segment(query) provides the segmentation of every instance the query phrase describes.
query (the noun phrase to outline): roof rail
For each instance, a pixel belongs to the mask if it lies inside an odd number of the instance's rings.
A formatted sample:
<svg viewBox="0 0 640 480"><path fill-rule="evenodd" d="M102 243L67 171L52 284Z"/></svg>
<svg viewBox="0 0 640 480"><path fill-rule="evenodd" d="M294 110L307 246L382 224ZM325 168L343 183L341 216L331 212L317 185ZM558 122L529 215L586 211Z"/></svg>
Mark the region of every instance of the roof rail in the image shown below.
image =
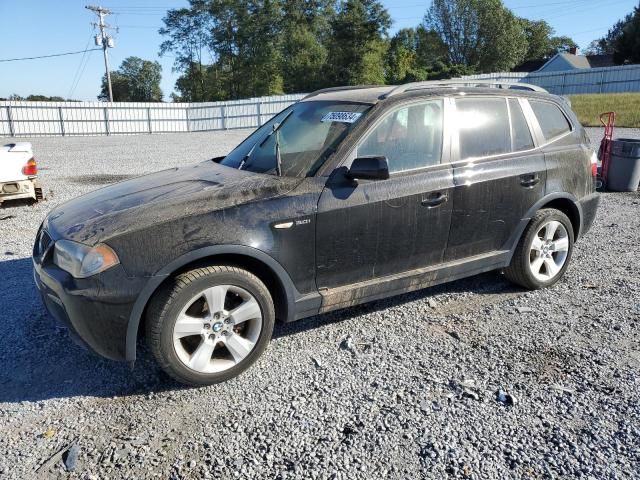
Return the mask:
<svg viewBox="0 0 640 480"><path fill-rule="evenodd" d="M483 79L453 79L451 80L413 82L398 86L386 93L380 96L380 99L384 99L409 91L432 88L443 87L468 86L483 86L499 88L531 90L530 91L549 93L544 88L527 83L508 81L489 80Z"/></svg>
<svg viewBox="0 0 640 480"><path fill-rule="evenodd" d="M351 90L355 90L373 88L377 88L384 87L384 85L359 85L355 86L344 86L332 87L318 90L311 93L302 98L301 101L324 93L340 91Z"/></svg>

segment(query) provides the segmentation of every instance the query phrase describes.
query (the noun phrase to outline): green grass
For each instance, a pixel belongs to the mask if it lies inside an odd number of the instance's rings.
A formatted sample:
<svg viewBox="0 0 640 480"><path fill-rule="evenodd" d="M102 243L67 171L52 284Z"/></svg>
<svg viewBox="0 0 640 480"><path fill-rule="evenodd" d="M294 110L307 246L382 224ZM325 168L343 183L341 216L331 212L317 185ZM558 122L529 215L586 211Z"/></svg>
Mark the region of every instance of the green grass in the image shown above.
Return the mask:
<svg viewBox="0 0 640 480"><path fill-rule="evenodd" d="M640 128L640 93L620 93L618 94L592 94L574 95L570 96L572 108L584 126L601 126L598 116L602 113L612 111L616 112L616 127L623 127Z"/></svg>

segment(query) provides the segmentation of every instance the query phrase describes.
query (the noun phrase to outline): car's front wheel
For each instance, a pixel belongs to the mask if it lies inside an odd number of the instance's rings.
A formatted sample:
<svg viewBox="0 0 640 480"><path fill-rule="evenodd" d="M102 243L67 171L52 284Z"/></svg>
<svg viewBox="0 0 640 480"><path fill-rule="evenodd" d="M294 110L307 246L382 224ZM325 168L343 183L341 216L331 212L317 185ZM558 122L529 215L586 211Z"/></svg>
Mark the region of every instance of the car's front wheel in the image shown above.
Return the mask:
<svg viewBox="0 0 640 480"><path fill-rule="evenodd" d="M254 274L238 268L227 266L212 266L192 270L178 276L168 285L155 295L148 309L146 320L147 341L155 357L164 371L179 381L191 385L208 385L221 382L239 375L255 362L267 346L272 334L275 316L273 302L268 289Z"/></svg>
<svg viewBox="0 0 640 480"><path fill-rule="evenodd" d="M505 275L510 281L529 289L537 289L551 286L560 280L567 268L573 251L574 235L573 228L570 220L563 212L553 209L542 209L536 213L525 230L516 249L510 265L505 271Z"/></svg>

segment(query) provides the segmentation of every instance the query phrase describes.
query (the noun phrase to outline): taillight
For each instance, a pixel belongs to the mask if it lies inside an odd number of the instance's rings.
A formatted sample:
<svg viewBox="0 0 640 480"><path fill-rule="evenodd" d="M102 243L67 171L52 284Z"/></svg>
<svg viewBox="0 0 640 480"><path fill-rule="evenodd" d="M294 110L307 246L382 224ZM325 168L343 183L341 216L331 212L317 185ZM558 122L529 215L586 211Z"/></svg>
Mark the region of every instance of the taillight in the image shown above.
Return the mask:
<svg viewBox="0 0 640 480"><path fill-rule="evenodd" d="M37 166L35 158L31 158L24 166L22 170L23 175L28 176L33 176L37 175Z"/></svg>
<svg viewBox="0 0 640 480"><path fill-rule="evenodd" d="M592 152L591 159L591 173L593 178L597 177L598 171L598 160L596 152Z"/></svg>

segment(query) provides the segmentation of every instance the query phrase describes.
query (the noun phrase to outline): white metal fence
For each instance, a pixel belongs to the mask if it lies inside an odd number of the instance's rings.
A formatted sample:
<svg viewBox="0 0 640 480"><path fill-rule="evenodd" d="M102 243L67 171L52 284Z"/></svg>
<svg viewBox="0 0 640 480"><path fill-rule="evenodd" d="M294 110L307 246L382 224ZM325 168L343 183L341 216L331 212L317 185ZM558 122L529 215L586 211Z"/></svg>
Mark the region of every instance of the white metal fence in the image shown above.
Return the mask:
<svg viewBox="0 0 640 480"><path fill-rule="evenodd" d="M194 103L114 103L92 102L36 102L18 101L0 102L0 136L24 137L41 136L73 136L194 132L257 127L281 110L304 96L300 94L266 97L226 102ZM543 73L498 73L467 76L464 79L490 79L520 81L535 84L559 95L596 93L640 92L640 65L625 66Z"/></svg>
<svg viewBox="0 0 640 480"><path fill-rule="evenodd" d="M474 75L461 77L467 79L491 79L520 81L533 84L545 88L550 92L559 95L565 95L595 93L607 93L640 92L640 65L630 65L626 66L608 67L557 72L546 72L518 73L510 72Z"/></svg>
<svg viewBox="0 0 640 480"><path fill-rule="evenodd" d="M300 99L304 95L285 95L224 102L194 103L137 103L71 102L42 102L16 101L0 102L0 136L23 137L46 136L78 136L194 132L246 128L255 128L289 105Z"/></svg>

